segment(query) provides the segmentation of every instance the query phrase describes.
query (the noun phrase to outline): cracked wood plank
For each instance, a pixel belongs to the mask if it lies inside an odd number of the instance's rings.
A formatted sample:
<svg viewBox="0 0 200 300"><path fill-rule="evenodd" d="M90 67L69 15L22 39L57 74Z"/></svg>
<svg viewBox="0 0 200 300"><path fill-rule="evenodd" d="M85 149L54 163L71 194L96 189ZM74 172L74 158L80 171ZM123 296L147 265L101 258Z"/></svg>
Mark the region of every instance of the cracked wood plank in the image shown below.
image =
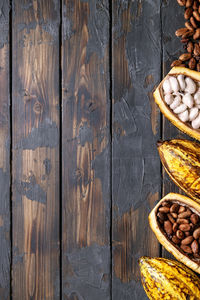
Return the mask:
<svg viewBox="0 0 200 300"><path fill-rule="evenodd" d="M13 119L12 123L13 135L13 251L13 260L12 299L45 299L51 300L60 299L59 258L60 253L59 240L59 112L59 29L60 15L59 1L33 0L28 1L22 0L14 0L12 13L13 21L13 49L12 53L13 69L13 87L12 96L13 102L12 111Z"/></svg>
<svg viewBox="0 0 200 300"><path fill-rule="evenodd" d="M143 255L159 256L159 245L148 224L148 215L160 196L161 183L160 176L160 162L156 147L156 141L160 136L160 115L152 97L152 90L160 82L161 55L159 42L161 37L160 14L160 1L134 1L112 0L112 17L113 21L112 28L113 35L112 42L112 50L113 64L112 68L113 88L113 113L112 160L113 170L112 174L113 222L113 272L112 295L114 300L147 299L141 284L138 263L138 258Z"/></svg>
<svg viewBox="0 0 200 300"><path fill-rule="evenodd" d="M78 0L63 0L63 15L62 42L63 46L62 67L62 117L62 189L63 201L62 218L63 222L62 227L62 263L63 267L62 274L63 290L62 299L80 299L95 300L110 299L110 244L109 240L110 224L110 148L109 115L110 111L109 92L109 0L84 1Z"/></svg>

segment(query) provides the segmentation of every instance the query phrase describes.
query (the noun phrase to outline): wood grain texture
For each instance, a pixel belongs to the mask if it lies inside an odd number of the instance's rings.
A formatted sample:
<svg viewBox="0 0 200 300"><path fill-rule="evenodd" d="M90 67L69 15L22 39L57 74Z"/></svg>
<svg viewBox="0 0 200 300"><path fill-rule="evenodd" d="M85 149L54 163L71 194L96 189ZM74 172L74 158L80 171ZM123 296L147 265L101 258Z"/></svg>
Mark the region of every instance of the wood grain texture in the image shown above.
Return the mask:
<svg viewBox="0 0 200 300"><path fill-rule="evenodd" d="M110 244L109 240L110 222L110 153L109 130L109 115L110 111L109 94L109 11L108 0L81 1L77 0L63 0L63 12L62 91L62 188L63 201L62 216L63 221L62 228L62 263L63 299L84 299L91 300L110 299Z"/></svg>
<svg viewBox="0 0 200 300"><path fill-rule="evenodd" d="M138 258L143 255L159 256L159 245L148 224L148 214L159 198L160 188L160 164L156 146L156 141L160 135L159 121L160 115L154 103L152 96L152 91L154 87L160 80L161 59L159 42L161 37L160 26L160 1L132 1L112 0L113 19L112 30L113 34L112 43L112 57L113 65L112 69L113 91L113 125L112 160L113 170L112 175L113 221L113 272L112 295L114 300L147 299L141 284L138 263Z"/></svg>
<svg viewBox="0 0 200 300"><path fill-rule="evenodd" d="M12 94L13 104L12 108L13 152L13 262L12 298L17 300L22 299L54 300L60 299L59 266L59 138L59 11L59 1L33 0L34 1L14 0L12 13L13 21L13 50L12 54L13 68L13 81Z"/></svg>
<svg viewBox="0 0 200 300"><path fill-rule="evenodd" d="M9 40L9 5L8 1L1 1L0 4L0 142L0 195L1 193L0 202L0 298L5 300L10 299L10 252L10 116L9 107L10 103L9 86L9 47L10 49Z"/></svg>
<svg viewBox="0 0 200 300"><path fill-rule="evenodd" d="M161 9L162 13L162 31L163 39L162 37L163 45L163 79L171 68L170 66L172 62L180 56L185 51L181 42L180 39L175 36L175 31L179 28L184 27L184 21L185 23L184 14L184 8L178 5L177 1L163 1ZM162 140L168 140L177 138L188 139L192 139L185 135L179 130L163 116L163 121ZM176 192L182 194L184 194L181 189L176 186L163 169L162 171L163 177L162 196L164 196L170 192ZM164 257L170 258L174 258L170 253L163 248L162 252Z"/></svg>

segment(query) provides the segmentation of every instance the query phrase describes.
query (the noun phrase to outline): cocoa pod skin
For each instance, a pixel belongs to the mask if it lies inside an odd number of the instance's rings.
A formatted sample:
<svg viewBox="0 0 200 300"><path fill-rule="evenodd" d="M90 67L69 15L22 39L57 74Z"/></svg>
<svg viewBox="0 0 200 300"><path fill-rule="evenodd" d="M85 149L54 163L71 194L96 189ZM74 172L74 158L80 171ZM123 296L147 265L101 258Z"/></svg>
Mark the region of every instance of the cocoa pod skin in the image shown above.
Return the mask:
<svg viewBox="0 0 200 300"><path fill-rule="evenodd" d="M199 222L199 216L195 214L192 214L190 217L191 222L195 225Z"/></svg>
<svg viewBox="0 0 200 300"><path fill-rule="evenodd" d="M190 230L190 225L188 224L180 224L179 227L180 230L185 232Z"/></svg>
<svg viewBox="0 0 200 300"><path fill-rule="evenodd" d="M188 245L192 243L194 239L193 236L189 235L191 236L188 236L180 242L182 243L180 244L184 245Z"/></svg>
<svg viewBox="0 0 200 300"><path fill-rule="evenodd" d="M195 254L198 254L199 250L199 245L197 241L195 240L194 240L191 245L192 252Z"/></svg>
<svg viewBox="0 0 200 300"><path fill-rule="evenodd" d="M198 228L194 230L193 235L194 239L198 239L200 236L200 227L198 227Z"/></svg>
<svg viewBox="0 0 200 300"><path fill-rule="evenodd" d="M193 253L191 247L187 245L181 245L180 247L184 252L188 254L192 254Z"/></svg>
<svg viewBox="0 0 200 300"><path fill-rule="evenodd" d="M167 234L170 235L173 233L172 227L172 223L168 220L164 222L164 229Z"/></svg>

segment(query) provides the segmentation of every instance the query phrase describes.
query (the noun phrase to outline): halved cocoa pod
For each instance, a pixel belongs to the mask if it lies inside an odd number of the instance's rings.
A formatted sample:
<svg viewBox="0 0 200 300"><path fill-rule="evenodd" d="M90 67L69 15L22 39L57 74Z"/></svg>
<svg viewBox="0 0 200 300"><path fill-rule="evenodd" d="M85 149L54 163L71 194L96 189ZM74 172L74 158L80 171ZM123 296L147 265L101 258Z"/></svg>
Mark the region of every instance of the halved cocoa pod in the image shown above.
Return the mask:
<svg viewBox="0 0 200 300"><path fill-rule="evenodd" d="M172 254L180 261L195 271L200 274L200 260L199 256L200 242L200 204L189 198L185 196L178 194L174 193L170 193L163 198L159 202L151 212L149 216L149 222L152 229L160 243ZM190 224L180 224L178 229L175 235L173 229L174 226L167 217L167 212L166 215L165 221L162 225L158 219L159 208L163 206L163 202L166 202L171 204L170 208L175 204L186 208L186 212L187 210L193 213L185 215L185 219L190 220L191 215L193 219L195 214L199 218L195 218L195 222L197 221L196 225L190 227Z"/></svg>
<svg viewBox="0 0 200 300"><path fill-rule="evenodd" d="M179 129L185 133L196 139L200 141L200 96L199 98L200 92L199 88L200 86L200 72L195 71L184 67L174 67L163 80L159 85L153 94L155 100L164 116L168 119ZM179 85L175 91L175 93L171 88L171 93L166 91L166 83L170 81L171 79L176 80L180 78L180 74L184 79L185 81L190 82L192 81L195 86L194 90L190 89L185 82L185 89ZM191 102L185 104L178 108L177 109L177 105L173 106L175 97L181 98L180 104L184 104L185 99ZM188 55L191 53L187 53L184 55ZM187 97L183 99L184 95ZM196 108L191 111L192 108ZM197 110L195 113L195 109Z"/></svg>

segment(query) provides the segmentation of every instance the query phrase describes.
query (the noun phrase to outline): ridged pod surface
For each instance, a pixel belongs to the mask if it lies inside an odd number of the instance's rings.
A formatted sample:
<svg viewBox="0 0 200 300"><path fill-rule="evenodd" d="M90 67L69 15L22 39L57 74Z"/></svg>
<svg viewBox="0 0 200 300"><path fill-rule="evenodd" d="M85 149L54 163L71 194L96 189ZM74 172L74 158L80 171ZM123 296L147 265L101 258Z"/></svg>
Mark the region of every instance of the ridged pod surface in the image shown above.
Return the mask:
<svg viewBox="0 0 200 300"><path fill-rule="evenodd" d="M170 141L158 142L158 150L160 157L162 163L166 171L170 177L184 192L197 201L200 202L200 145L199 143L186 140L175 139Z"/></svg>
<svg viewBox="0 0 200 300"><path fill-rule="evenodd" d="M142 283L146 293L150 300L156 300L160 299L167 300L195 300L200 299L200 280L195 273L194 273L188 268L179 262L168 259L162 258L158 258L140 257L139 261Z"/></svg>

